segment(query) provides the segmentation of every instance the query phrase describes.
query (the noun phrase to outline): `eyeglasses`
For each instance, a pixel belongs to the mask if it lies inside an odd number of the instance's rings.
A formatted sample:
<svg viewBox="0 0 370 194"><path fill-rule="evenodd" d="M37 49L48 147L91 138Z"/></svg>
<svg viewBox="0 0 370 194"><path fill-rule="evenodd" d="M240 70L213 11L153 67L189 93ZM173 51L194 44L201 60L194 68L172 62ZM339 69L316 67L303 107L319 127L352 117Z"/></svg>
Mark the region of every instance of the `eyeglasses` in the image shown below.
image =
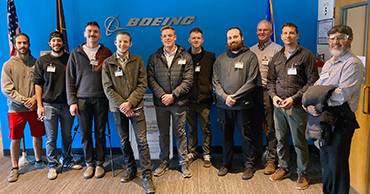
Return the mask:
<svg viewBox="0 0 370 194"><path fill-rule="evenodd" d="M334 35L330 35L328 39L330 43L331 42L334 42L336 40L340 41L345 40L343 41L348 40L349 36L350 35L345 34L341 34L337 35L333 34Z"/></svg>

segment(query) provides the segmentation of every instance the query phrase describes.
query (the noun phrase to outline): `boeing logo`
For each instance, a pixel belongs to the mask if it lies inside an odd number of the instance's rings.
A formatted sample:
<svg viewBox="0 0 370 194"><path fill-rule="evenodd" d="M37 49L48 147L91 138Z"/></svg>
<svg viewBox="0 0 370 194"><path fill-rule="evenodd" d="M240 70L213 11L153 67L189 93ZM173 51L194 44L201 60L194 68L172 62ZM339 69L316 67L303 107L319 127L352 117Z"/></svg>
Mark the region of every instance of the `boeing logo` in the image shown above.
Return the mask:
<svg viewBox="0 0 370 194"><path fill-rule="evenodd" d="M186 16L184 17L159 17L153 18L149 17L141 18L130 18L127 23L125 27L147 26L156 26L177 25L188 25L192 24L195 20L195 16ZM118 19L119 16L109 16L111 17L107 17L104 23L104 26L106 30L106 36L110 36L113 33L120 30L125 29L120 27L120 23Z"/></svg>

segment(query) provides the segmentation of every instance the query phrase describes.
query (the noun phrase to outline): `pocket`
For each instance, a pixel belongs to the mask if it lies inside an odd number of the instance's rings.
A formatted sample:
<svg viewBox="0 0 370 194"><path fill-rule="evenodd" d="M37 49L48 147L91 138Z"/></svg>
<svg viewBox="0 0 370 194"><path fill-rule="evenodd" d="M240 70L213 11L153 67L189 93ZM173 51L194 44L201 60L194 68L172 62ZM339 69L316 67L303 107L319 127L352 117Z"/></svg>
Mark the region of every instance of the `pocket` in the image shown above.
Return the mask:
<svg viewBox="0 0 370 194"><path fill-rule="evenodd" d="M44 115L46 120L50 120L52 118L53 112L53 107L51 106L44 106Z"/></svg>

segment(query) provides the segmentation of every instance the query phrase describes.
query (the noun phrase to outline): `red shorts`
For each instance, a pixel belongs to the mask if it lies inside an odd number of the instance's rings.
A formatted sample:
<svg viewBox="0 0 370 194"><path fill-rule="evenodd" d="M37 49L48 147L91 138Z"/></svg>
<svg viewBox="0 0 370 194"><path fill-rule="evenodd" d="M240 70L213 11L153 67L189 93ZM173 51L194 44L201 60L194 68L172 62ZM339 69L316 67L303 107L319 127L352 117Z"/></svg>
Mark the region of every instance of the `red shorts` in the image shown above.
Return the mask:
<svg viewBox="0 0 370 194"><path fill-rule="evenodd" d="M10 133L9 134L9 138L12 139L21 139L24 135L24 128L27 121L28 123L31 131L31 135L34 137L40 137L44 135L45 133L43 122L37 120L37 113L33 111L34 112L12 112L8 113L8 121Z"/></svg>

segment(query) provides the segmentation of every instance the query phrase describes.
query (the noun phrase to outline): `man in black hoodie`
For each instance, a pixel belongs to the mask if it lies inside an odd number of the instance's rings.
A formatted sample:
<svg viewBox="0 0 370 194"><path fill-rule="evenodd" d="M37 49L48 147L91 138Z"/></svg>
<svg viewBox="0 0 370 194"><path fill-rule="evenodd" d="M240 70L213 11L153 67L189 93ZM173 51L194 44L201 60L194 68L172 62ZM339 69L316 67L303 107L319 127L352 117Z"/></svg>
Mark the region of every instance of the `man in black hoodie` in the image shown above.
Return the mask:
<svg viewBox="0 0 370 194"><path fill-rule="evenodd" d="M223 162L221 167L218 172L219 177L227 174L231 166L233 151L233 134L235 126L241 130L242 140L242 149L245 160L244 167L245 167L242 179L246 180L253 177L255 170L254 168L256 156L256 130L258 126L256 121L252 122L258 113L263 113L263 106L259 111L257 108L257 88L261 86L261 79L258 64L257 56L248 48L243 46L243 36L241 30L237 27L230 27L227 32L227 44L228 50L217 58L213 68L213 88L216 94L216 103L218 114L219 127L223 132L224 136L223 153Z"/></svg>
<svg viewBox="0 0 370 194"><path fill-rule="evenodd" d="M203 31L199 28L193 28L189 34L189 42L192 46L188 51L192 57L194 73L193 86L190 93L190 102L187 114L187 121L189 125L189 143L188 147L189 153L188 155L189 163L197 158L197 154L196 150L198 143L198 118L200 119L203 136L203 143L202 147L203 151L204 167L211 167L210 155L211 149L210 150L211 143L210 112L212 101L212 78L213 66L215 59L215 54L207 51L202 46L204 41L203 36Z"/></svg>

